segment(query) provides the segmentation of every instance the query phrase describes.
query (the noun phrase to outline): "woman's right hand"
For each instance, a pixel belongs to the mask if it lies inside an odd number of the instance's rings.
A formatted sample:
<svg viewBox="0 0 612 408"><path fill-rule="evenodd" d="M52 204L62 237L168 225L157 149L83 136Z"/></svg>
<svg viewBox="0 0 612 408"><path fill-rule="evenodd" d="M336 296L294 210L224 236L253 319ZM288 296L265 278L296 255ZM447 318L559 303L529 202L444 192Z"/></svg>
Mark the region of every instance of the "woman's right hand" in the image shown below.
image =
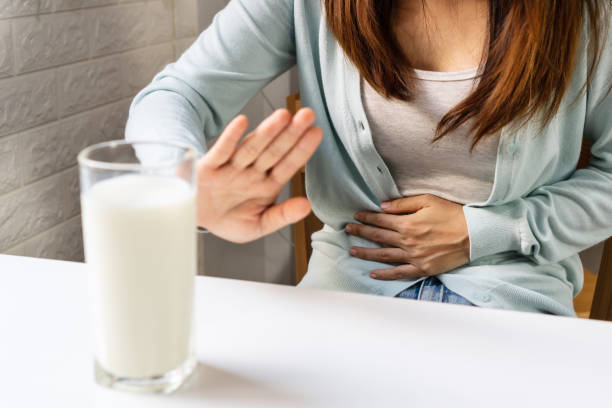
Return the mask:
<svg viewBox="0 0 612 408"><path fill-rule="evenodd" d="M315 151L322 139L322 130L314 125L315 113L306 107L293 116L285 109L278 110L268 117L251 133L240 141L248 126L248 119L242 115L235 118L226 128L210 150L197 164L198 187L197 200L198 225L223 239L238 243L250 242L307 217L311 209L309 201L304 197L293 198L276 205L277 198L283 187L298 170L302 168Z"/></svg>

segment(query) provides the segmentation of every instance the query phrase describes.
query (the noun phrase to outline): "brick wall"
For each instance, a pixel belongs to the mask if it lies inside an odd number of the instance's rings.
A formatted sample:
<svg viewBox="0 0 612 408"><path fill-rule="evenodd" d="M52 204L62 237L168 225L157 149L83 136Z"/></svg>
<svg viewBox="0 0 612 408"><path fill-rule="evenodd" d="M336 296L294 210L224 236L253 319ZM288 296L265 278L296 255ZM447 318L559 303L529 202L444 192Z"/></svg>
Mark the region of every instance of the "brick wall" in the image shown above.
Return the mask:
<svg viewBox="0 0 612 408"><path fill-rule="evenodd" d="M70 260L83 260L81 235L78 173L75 158L79 150L93 143L122 138L129 105L134 95L147 84L164 65L174 60L195 38L198 31L197 0L0 0L0 253Z"/></svg>

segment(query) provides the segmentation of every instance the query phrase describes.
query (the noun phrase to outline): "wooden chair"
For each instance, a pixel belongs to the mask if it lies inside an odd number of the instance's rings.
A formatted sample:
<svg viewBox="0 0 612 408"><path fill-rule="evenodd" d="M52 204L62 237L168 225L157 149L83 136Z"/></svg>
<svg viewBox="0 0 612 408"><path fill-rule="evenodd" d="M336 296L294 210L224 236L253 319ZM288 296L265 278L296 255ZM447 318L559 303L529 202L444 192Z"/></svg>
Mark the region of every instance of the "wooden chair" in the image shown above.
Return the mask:
<svg viewBox="0 0 612 408"><path fill-rule="evenodd" d="M597 275L585 268L585 281L584 288L574 301L574 306L579 317L612 321L612 237L605 242L603 252L600 269ZM322 228L323 224L318 220L314 214L310 214L307 218L295 224L293 229L296 272L296 284L300 282L306 273L309 259L312 252L311 241L311 235ZM291 179L291 196L306 196L304 168ZM301 106L299 93L287 96L287 108L292 113L297 112ZM589 161L590 153L590 146L585 139L583 144L578 168L586 167Z"/></svg>

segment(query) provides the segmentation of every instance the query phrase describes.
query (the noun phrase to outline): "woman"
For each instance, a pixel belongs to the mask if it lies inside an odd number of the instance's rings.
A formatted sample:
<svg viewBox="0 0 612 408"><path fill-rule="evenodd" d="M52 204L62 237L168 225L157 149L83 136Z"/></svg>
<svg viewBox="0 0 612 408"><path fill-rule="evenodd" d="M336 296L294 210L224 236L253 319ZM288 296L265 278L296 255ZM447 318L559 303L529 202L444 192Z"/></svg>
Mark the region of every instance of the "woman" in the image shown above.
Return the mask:
<svg viewBox="0 0 612 408"><path fill-rule="evenodd" d="M234 0L177 63L169 65L134 99L126 137L173 139L188 143L203 152L212 145L199 164L199 224L219 236L238 243L253 240L303 218L312 208L326 226L313 236L313 253L302 286L350 291L573 316L572 299L582 287L582 267L577 253L612 234L612 99L609 92L612 75L612 49L610 39L608 2L597 0L540 1L430 0ZM248 124L244 117L231 118L268 82L297 63L304 109L293 117L281 109L240 142ZM311 157L307 169L308 196L273 205L284 183ZM591 166L575 172L583 136L592 143Z"/></svg>

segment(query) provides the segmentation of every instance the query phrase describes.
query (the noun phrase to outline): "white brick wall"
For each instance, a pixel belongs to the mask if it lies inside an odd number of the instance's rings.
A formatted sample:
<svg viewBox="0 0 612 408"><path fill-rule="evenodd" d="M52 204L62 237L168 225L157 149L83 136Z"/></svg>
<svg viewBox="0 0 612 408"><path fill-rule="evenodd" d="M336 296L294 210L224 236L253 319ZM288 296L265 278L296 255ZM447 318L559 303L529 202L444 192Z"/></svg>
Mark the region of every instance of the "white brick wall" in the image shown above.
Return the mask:
<svg viewBox="0 0 612 408"><path fill-rule="evenodd" d="M134 95L148 83L163 66L175 59L198 36L197 0L0 0L0 253L72 260L83 260L81 236L78 174L75 155L85 146L102 141L122 138L129 105Z"/></svg>

